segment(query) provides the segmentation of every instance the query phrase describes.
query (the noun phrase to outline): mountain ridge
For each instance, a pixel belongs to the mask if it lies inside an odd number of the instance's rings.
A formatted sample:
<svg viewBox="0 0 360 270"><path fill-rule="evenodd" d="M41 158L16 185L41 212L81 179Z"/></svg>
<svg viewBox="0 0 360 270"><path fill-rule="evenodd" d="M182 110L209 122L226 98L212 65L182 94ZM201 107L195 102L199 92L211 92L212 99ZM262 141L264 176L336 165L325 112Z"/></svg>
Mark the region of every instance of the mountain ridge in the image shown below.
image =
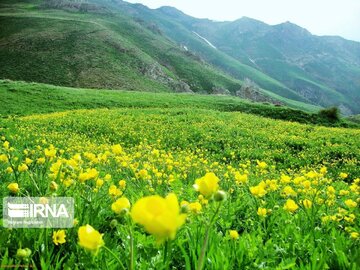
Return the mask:
<svg viewBox="0 0 360 270"><path fill-rule="evenodd" d="M11 22L9 26L0 28L3 33L0 37L0 60L6 64L0 68L0 77L4 79L30 80L67 86L142 90L149 91L191 91L214 94L229 94L236 95L247 81L269 100L273 99L289 104L293 103L305 108L309 104L323 107L338 106L344 114L354 114L360 112L360 79L360 43L332 36L318 37L297 25L287 22L272 26L257 20L245 17L232 22L220 22L192 17L172 7L163 7L156 9L151 9L141 4L132 4L119 0L91 0L81 3L70 1L14 1L18 4L6 0L0 7L0 18L4 24ZM108 34L93 34L94 44L89 39L82 42L75 39L77 33L91 32L89 26L61 23L61 27L47 27L36 21L35 17L48 18L55 15L59 18L92 22ZM21 51L15 35L7 30L22 28L18 34L23 34L22 45L33 44L39 47L45 44L44 53L50 50L54 51L57 59L64 66L63 70L53 64L53 54L46 59L41 55L27 49ZM69 42L67 51L57 53L52 39L58 43ZM33 24L35 29L40 26L42 38L37 32L32 36L28 36L27 24ZM15 66L7 54L18 60L19 64ZM31 66L33 59L36 67L32 71L23 67ZM84 76L82 82L75 78L77 73ZM57 36L66 36L66 41L62 40ZM57 74L52 74L52 69L57 69ZM71 46L76 49L83 49L76 51L71 51ZM107 81L100 79L104 74ZM15 48L8 48L10 43Z"/></svg>

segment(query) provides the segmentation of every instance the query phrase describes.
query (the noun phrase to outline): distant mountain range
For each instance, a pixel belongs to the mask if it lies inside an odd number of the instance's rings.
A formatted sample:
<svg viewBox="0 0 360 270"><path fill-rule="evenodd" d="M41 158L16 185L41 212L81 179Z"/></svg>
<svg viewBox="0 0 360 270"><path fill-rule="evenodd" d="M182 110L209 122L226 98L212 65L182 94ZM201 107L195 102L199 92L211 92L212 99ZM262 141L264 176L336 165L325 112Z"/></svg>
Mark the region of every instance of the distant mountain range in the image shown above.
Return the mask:
<svg viewBox="0 0 360 270"><path fill-rule="evenodd" d="M245 17L232 22L219 22L191 17L172 7L162 7L158 9L151 9L139 4L132 4L119 0L58 1L16 1L4 0L0 5L0 78L51 83L59 85L153 91L197 92L215 94L229 94L260 101L284 103L290 106L310 110L322 107L338 106L344 114L360 114L360 43L330 36L315 36L306 30L289 22L271 26L259 21Z"/></svg>

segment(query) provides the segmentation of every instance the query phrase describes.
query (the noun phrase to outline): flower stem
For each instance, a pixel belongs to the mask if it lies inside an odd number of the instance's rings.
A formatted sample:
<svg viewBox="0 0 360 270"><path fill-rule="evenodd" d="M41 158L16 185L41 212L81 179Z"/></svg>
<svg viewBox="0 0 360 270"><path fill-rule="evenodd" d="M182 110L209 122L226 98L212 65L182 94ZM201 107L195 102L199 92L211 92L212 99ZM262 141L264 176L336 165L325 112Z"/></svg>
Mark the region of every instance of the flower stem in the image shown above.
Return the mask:
<svg viewBox="0 0 360 270"><path fill-rule="evenodd" d="M119 257L114 254L108 247L104 246L102 247L113 256L118 262L123 270L124 270L126 269L119 258Z"/></svg>
<svg viewBox="0 0 360 270"><path fill-rule="evenodd" d="M210 228L211 228L218 213L221 205L221 202L219 202L218 206L207 227L204 240L201 251L200 256L198 261L197 270L202 270L204 266L205 255L207 247L209 236Z"/></svg>
<svg viewBox="0 0 360 270"><path fill-rule="evenodd" d="M165 244L164 251L164 258L163 262L165 265L165 269L169 269L170 264L170 260L171 254L170 256L171 248L171 241L169 240L167 240Z"/></svg>
<svg viewBox="0 0 360 270"><path fill-rule="evenodd" d="M130 218L126 218L128 219L129 232L130 238L130 262L129 269L132 270L134 269L134 242L132 230L132 224Z"/></svg>

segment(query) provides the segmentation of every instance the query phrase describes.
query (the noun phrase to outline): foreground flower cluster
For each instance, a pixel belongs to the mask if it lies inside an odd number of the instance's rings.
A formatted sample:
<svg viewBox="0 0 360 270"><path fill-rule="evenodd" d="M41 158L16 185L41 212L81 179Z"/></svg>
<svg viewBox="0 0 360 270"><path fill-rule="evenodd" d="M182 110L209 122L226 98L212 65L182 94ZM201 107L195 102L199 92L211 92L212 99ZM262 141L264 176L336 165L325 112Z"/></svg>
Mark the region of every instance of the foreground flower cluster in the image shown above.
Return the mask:
<svg viewBox="0 0 360 270"><path fill-rule="evenodd" d="M0 178L3 184L0 191L3 196L36 196L41 197L64 196L73 197L76 203L74 227L69 229L39 230L0 230L0 261L32 264L40 270L42 264L70 270L76 266L82 269L145 269L149 268L204 269L233 269L278 268L356 269L360 241L359 210L360 198L359 159L358 131L307 127L295 124L281 123L282 128L274 124L280 135L267 134L261 130L271 124L268 120L255 117L257 128L247 124L253 117L240 115L231 120L243 124L234 126L220 115L197 112L202 118L189 111L185 121L193 121L191 132L183 126L184 118L181 114L167 115L171 110L137 115L138 122L134 123L126 111L105 111L97 110L29 117L14 122L6 122L8 129L1 130L0 155ZM183 137L178 137L177 133L157 133L159 129L172 128L174 125ZM308 129L308 134L303 138L290 133ZM172 125L168 127L164 119L172 119ZM236 146L246 139L248 146ZM340 138L347 138L346 144L341 142ZM250 140L251 132L257 136ZM313 144L311 148L306 148L306 144ZM217 126L216 134L211 132Z"/></svg>

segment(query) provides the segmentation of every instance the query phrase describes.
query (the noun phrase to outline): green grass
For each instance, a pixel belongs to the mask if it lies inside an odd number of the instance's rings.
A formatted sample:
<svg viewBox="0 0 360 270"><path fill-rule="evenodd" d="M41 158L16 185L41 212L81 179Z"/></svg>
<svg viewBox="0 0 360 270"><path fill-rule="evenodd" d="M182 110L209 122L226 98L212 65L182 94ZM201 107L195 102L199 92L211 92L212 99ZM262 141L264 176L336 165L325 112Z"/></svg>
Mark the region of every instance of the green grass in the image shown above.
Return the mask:
<svg viewBox="0 0 360 270"><path fill-rule="evenodd" d="M0 229L0 265L31 265L33 269L123 269L157 269L200 270L199 263L204 257L204 269L255 269L262 267L273 269L359 269L359 254L359 207L348 206L347 201L359 203L360 177L359 165L360 153L359 130L351 129L320 127L280 121L237 112L226 112L191 108L136 108L76 110L6 119L0 119L0 177L3 183L0 187L0 197L15 196L73 197L75 201L75 216L78 222L73 228L64 229L67 242L57 245L53 242L53 233L61 229ZM182 211L187 213L186 221L177 231L173 239L160 244L144 224L135 224L131 216L113 213L111 206L120 196L129 199L133 210L138 199L153 195L165 196L174 192L179 200L202 205L199 213L183 206ZM204 176L207 172L213 172L219 179L219 188L227 193L227 199L220 204L211 195L205 201L193 187L196 180ZM79 245L78 229L88 224L101 233L106 248L100 245L96 257ZM154 221L159 231L173 221L179 211L173 207L170 214L163 216L164 207L148 203L146 209L151 209L163 218ZM284 206L290 198L299 206L294 212L288 212ZM91 168L98 173L82 182L79 177ZM266 194L259 196L251 191L259 185L265 185ZM14 194L6 187L11 183L18 183L20 190ZM31 254L17 257L18 249L30 248ZM57 150L53 157L45 156L45 150L51 147ZM110 185L121 191L122 195L110 195ZM28 161L28 169L20 172L17 166ZM266 217L257 215L259 206L266 209ZM230 229L239 233L238 239L230 239ZM301 202L306 199L313 203L309 210ZM122 151L116 153L112 147L121 143ZM237 175L248 175L245 182L237 180ZM297 195L288 195L284 192L290 188ZM265 168L261 168L257 161L266 162ZM119 180L126 181L126 187L120 186ZM206 234L209 242L203 250ZM44 158L44 163L38 162L38 158ZM342 179L340 173L348 173ZM9 173L9 167L15 171Z"/></svg>
<svg viewBox="0 0 360 270"><path fill-rule="evenodd" d="M116 108L126 107L145 108L151 107L156 108L198 108L215 110L228 112L235 111L243 112L262 116L275 119L279 119L304 123L310 123L329 126L343 126L356 127L359 125L343 120L333 122L320 116L316 113L310 113L285 107L278 107L270 104L252 103L235 97L227 96L202 95L196 94L185 94L142 92L110 90L100 90L60 87L35 83L16 82L4 80L0 82L0 97L7 105L0 107L0 115L6 117L9 115L28 115L38 113L44 113L62 111L73 109Z"/></svg>
<svg viewBox="0 0 360 270"><path fill-rule="evenodd" d="M271 95L294 108L312 111L314 106L281 83L255 69L241 63L221 52L213 50L195 38L193 34L180 25L162 17L157 17L145 11L143 19L158 19L168 28L167 35L176 41L182 43L179 39L184 38L195 51L203 51L199 55L186 52L165 35L154 32L149 29L149 22L139 22L128 16L124 10L117 8L112 9L115 13L107 14L97 13L69 12L62 10L41 9L37 7L35 2L29 3L21 2L17 4L2 4L0 11L0 38L4 40L0 45L0 60L3 64L0 68L0 78L33 82L39 82L65 86L93 88L119 89L143 91L172 92L175 87L170 83L166 83L166 77L171 78L176 82L181 81L186 82L194 92L207 93L212 93L214 88L226 88L233 94L240 89L243 78L250 78L255 81L263 88L266 95ZM162 75L156 81L144 74L143 70L155 64L161 67ZM177 37L171 34L178 33Z"/></svg>
<svg viewBox="0 0 360 270"><path fill-rule="evenodd" d="M213 87L222 87L234 92L241 87L241 81L237 80L207 64L198 61L185 54L177 45L161 35L152 32L121 13L113 14L98 14L74 13L57 10L36 9L30 10L26 9L22 6L5 7L0 10L0 38L7 41L0 44L0 59L3 64L0 68L0 78L7 79L42 82L58 85L79 87L102 88L168 92L177 90L172 84L166 82L167 78L171 78L177 82L181 80L187 83L193 91L211 93ZM153 65L157 65L161 69L159 77L155 79L145 74L144 70L148 69Z"/></svg>

